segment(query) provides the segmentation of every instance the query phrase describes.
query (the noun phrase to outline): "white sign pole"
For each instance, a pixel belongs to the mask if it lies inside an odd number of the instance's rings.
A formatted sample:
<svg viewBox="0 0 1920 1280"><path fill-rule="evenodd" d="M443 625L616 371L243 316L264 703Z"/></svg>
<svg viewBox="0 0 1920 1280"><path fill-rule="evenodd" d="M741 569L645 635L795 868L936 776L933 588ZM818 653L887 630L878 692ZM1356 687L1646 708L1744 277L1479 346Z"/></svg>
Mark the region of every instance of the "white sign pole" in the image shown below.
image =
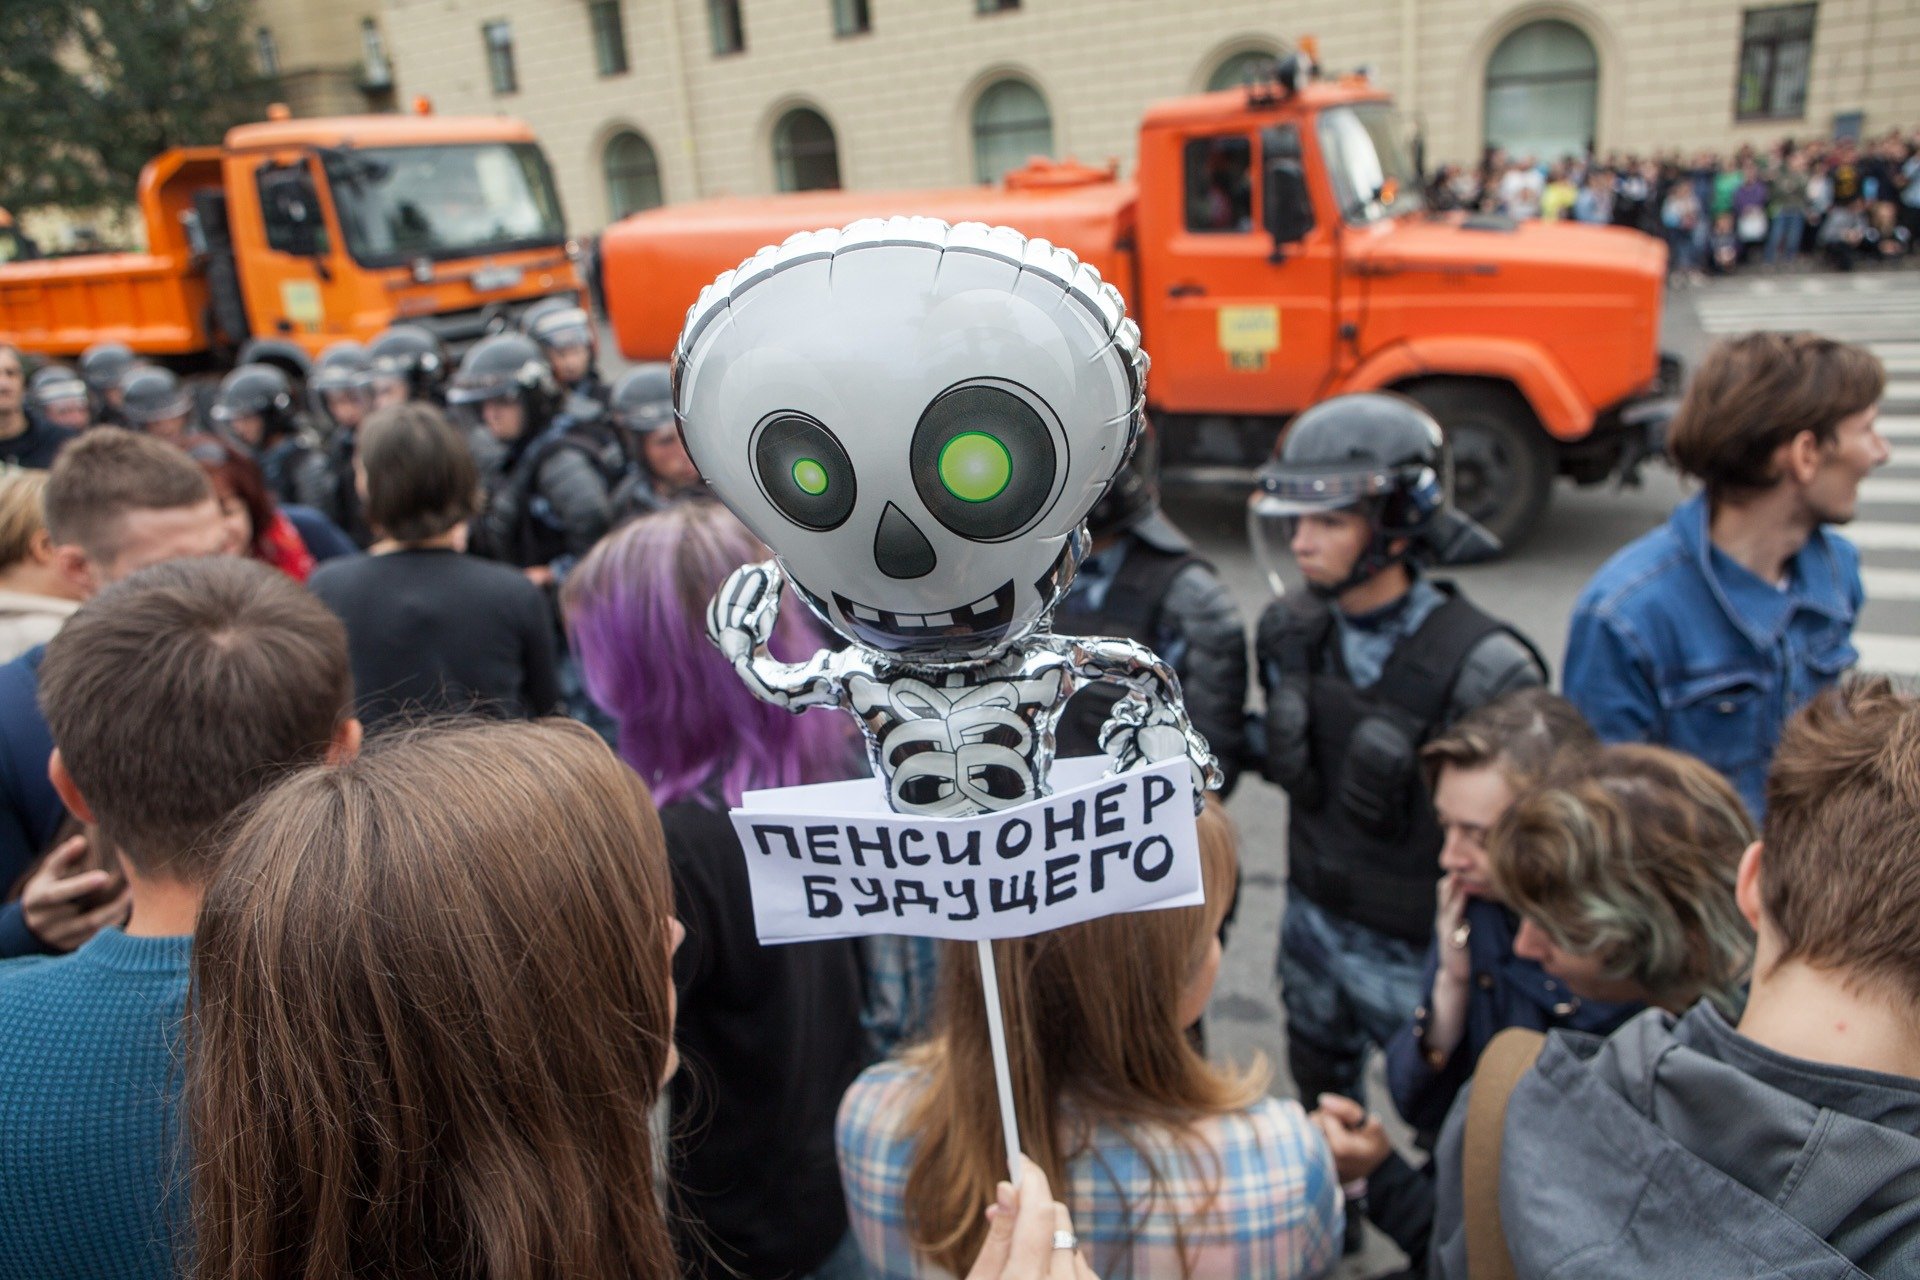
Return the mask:
<svg viewBox="0 0 1920 1280"><path fill-rule="evenodd" d="M1021 1182L1022 1162L1000 992L992 940L981 938L976 945L989 1029L1004 1140L1012 1185L1018 1189Z"/></svg>

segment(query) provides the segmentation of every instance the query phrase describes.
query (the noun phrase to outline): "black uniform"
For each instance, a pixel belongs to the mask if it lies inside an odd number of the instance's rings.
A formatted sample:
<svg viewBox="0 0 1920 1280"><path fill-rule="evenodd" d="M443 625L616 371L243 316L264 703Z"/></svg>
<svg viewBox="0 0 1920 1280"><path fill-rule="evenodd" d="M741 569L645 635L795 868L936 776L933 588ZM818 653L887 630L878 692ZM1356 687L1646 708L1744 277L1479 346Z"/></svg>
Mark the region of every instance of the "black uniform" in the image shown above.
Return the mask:
<svg viewBox="0 0 1920 1280"><path fill-rule="evenodd" d="M636 466L623 437L604 417L581 418L565 414L530 442L503 444L482 426L470 430L469 438L490 488L487 506L479 521L476 551L520 567L561 562L565 565L585 554L613 524L613 495Z"/></svg>
<svg viewBox="0 0 1920 1280"><path fill-rule="evenodd" d="M0 440L0 463L9 463L23 467L43 470L50 467L57 452L75 433L45 421L30 404L22 407L27 427L20 434Z"/></svg>

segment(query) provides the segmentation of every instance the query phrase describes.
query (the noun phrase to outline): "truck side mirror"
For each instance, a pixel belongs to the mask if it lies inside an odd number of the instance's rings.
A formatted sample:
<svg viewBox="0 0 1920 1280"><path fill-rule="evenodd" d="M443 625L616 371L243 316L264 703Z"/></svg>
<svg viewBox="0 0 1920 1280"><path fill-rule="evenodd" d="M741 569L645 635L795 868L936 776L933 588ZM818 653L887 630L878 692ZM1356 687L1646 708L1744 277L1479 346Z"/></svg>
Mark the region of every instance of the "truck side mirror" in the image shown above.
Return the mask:
<svg viewBox="0 0 1920 1280"><path fill-rule="evenodd" d="M1284 257L1284 246L1302 241L1312 229L1314 222L1313 210L1302 167L1298 160L1290 158L1269 159L1264 172L1263 222L1274 243L1274 261Z"/></svg>

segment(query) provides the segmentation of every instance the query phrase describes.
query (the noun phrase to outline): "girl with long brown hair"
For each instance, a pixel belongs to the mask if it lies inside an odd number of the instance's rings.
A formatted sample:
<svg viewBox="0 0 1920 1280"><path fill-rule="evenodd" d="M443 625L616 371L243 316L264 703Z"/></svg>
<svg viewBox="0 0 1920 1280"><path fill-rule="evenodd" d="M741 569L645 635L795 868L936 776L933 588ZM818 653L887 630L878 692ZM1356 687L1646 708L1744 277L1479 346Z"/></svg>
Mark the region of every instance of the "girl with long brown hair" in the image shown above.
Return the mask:
<svg viewBox="0 0 1920 1280"><path fill-rule="evenodd" d="M187 1099L193 1152L191 1273L195 1280L337 1280L669 1280L678 1274L655 1185L651 1111L673 1066L670 955L679 938L659 822L645 787L588 729L568 721L473 723L391 736L354 761L299 773L266 797L240 827L202 909L194 949Z"/></svg>
<svg viewBox="0 0 1920 1280"><path fill-rule="evenodd" d="M1234 1073L1206 1062L1187 1035L1206 1007L1220 964L1219 924L1231 898L1236 874L1233 831L1216 802L1199 819L1206 905L1117 915L995 945L1021 1143L1070 1211L1093 1271L1104 1278L1247 1280L1320 1275L1338 1262L1343 1219L1332 1158L1297 1103L1267 1097L1265 1063ZM971 947L954 943L944 956L935 1034L903 1058L868 1069L851 1087L841 1109L837 1138L850 1218L872 1277L895 1280L962 1274L988 1234L984 1211L1005 1168L980 976Z"/></svg>

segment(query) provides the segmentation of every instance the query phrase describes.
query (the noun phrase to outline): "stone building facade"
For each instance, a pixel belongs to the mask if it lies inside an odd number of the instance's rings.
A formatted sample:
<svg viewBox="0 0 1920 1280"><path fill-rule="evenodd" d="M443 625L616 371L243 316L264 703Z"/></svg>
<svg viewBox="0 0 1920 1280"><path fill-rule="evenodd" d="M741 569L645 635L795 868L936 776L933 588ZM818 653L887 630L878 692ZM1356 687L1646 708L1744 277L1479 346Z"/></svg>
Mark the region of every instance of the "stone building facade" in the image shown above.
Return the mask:
<svg viewBox="0 0 1920 1280"><path fill-rule="evenodd" d="M260 71L279 77L282 98L297 116L315 116L353 114L391 109L394 103L392 62L381 21L379 0L254 0L254 21L250 29L253 56Z"/></svg>
<svg viewBox="0 0 1920 1280"><path fill-rule="evenodd" d="M443 113L509 113L533 124L550 154L572 227L585 233L648 203L837 183L862 188L960 185L989 177L1033 150L1131 168L1135 128L1148 103L1237 79L1250 55L1274 55L1310 32L1329 71L1364 67L1398 98L1430 162L1472 160L1489 142L1544 156L1592 145L1603 151L1687 150L1920 124L1920 5L1913 0L1684 0L1307 0L1286 6L1262 0L553 0L381 0L379 15L401 102L423 94Z"/></svg>

